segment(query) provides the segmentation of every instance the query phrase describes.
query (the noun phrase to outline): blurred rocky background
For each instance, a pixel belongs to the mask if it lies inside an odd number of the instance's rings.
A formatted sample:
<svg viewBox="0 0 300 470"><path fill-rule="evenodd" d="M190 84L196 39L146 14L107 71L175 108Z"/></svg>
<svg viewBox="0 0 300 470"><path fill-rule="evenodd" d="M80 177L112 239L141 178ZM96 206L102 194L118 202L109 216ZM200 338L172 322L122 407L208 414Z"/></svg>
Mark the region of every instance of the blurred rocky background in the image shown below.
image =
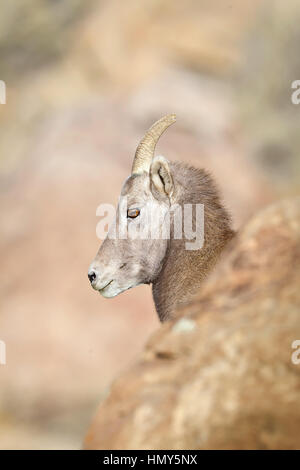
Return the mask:
<svg viewBox="0 0 300 470"><path fill-rule="evenodd" d="M129 174L136 145L148 126L165 113L176 112L178 121L161 140L158 151L172 160L181 160L210 170L220 186L225 204L232 213L235 227L239 228L268 203L299 193L300 140L298 128L300 107L291 103L292 81L300 79L299 38L300 6L298 0L243 0L146 0L97 0L79 1L22 0L2 4L0 19L0 79L5 81L7 89L6 105L0 105L0 251L2 263L0 290L0 338L7 346L7 365L0 365L0 448L79 448L95 409L108 392L112 381L138 357L151 332L159 328L149 286L138 287L112 300L105 300L90 288L87 278L87 268L100 243L96 236L96 207L103 202L116 203L122 182Z"/></svg>

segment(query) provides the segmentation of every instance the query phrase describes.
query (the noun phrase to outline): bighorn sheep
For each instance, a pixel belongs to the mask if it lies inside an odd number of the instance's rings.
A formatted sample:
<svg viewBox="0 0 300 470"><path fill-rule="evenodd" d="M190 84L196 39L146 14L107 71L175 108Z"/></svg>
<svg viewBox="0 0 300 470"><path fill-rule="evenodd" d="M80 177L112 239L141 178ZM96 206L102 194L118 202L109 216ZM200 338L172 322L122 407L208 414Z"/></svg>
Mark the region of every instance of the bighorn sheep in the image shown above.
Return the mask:
<svg viewBox="0 0 300 470"><path fill-rule="evenodd" d="M89 269L88 276L93 288L99 291L105 298L113 297L130 288L142 284L152 284L154 301L159 318L163 321L172 318L177 306L189 299L199 286L216 261L226 243L233 237L234 233L230 226L230 217L220 201L216 187L210 176L202 169L197 169L181 163L173 163L161 156L154 156L155 146L162 133L176 120L175 115L167 115L155 123L148 131L137 147L133 163L131 176L126 179L121 192L118 209L126 201L128 209L125 213L118 210L115 220L114 229L125 228L125 236L113 237L108 233ZM174 217L186 206L201 205L204 209L204 234L202 247L198 249L186 249L187 238L185 234L181 238L174 236L175 226ZM170 236L138 238L133 229L145 224L145 216L151 212L162 217L161 229L169 216ZM196 222L194 212L191 219L194 227ZM200 234L194 233L195 238Z"/></svg>

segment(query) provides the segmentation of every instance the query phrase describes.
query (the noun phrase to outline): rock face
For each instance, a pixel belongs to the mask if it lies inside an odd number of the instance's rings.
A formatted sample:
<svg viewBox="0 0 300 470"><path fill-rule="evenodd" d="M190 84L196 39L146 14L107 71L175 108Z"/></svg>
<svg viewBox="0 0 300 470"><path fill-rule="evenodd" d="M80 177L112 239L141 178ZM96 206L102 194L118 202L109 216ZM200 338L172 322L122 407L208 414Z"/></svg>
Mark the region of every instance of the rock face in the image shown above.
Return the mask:
<svg viewBox="0 0 300 470"><path fill-rule="evenodd" d="M256 215L242 230L198 295L180 311L177 319L165 325L152 337L139 362L120 378L114 385L109 396L101 405L85 440L85 449L96 449L295 449L300 448L300 365L292 362L292 342L300 338L300 198L275 204Z"/></svg>

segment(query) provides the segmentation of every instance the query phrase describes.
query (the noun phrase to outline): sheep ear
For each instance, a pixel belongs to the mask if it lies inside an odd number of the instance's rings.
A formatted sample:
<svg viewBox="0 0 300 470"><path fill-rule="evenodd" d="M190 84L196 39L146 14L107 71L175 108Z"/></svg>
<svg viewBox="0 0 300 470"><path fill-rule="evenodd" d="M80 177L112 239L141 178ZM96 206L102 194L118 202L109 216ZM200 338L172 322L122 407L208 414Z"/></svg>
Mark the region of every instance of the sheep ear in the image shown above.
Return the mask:
<svg viewBox="0 0 300 470"><path fill-rule="evenodd" d="M157 191L162 195L169 197L172 195L174 187L173 180L170 169L168 160L161 156L156 156L152 161L150 168L150 175L151 189L154 196L155 196L155 191Z"/></svg>

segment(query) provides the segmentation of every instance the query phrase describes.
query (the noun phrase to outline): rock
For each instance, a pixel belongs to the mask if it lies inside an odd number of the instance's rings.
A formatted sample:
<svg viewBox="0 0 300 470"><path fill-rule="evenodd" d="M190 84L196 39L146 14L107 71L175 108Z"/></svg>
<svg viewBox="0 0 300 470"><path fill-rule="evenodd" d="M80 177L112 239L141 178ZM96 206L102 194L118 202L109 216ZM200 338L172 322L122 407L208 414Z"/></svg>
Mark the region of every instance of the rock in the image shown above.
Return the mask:
<svg viewBox="0 0 300 470"><path fill-rule="evenodd" d="M300 292L299 287L300 265L300 197L275 204L259 213L244 227L198 295L178 313L180 317L162 327L151 339L138 363L116 381L107 399L102 403L85 439L85 449L296 449L300 447L300 366L291 361L293 340L300 339Z"/></svg>

